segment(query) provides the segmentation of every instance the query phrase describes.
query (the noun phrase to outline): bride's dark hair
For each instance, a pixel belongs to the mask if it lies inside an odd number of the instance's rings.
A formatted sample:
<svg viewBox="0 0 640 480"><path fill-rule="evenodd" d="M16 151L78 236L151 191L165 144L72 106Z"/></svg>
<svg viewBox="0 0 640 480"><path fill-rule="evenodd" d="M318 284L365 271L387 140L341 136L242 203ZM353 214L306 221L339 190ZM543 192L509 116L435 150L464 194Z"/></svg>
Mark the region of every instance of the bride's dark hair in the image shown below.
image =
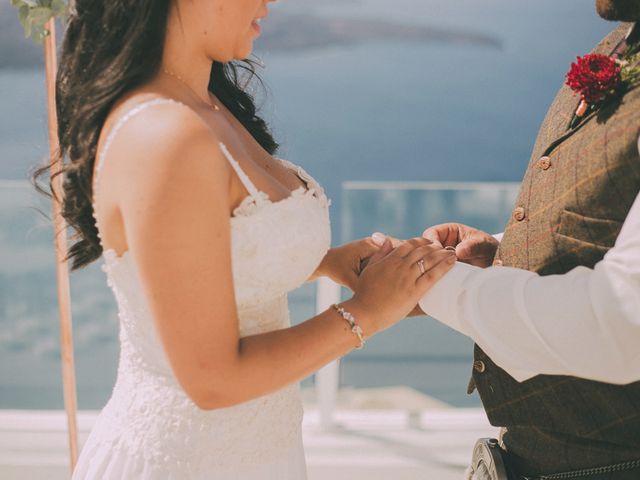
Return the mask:
<svg viewBox="0 0 640 480"><path fill-rule="evenodd" d="M46 192L38 183L38 178L52 167L48 165L37 168L30 178L36 189L60 203L52 188L53 179L59 174L63 174L63 189L62 216L74 231L72 244L65 258L72 260L71 271L85 266L98 258L102 252L93 215L92 200L92 177L98 139L108 113L122 95L149 80L160 69L169 10L173 0L75 0L75 12L69 19L63 41L56 82L56 97L60 150L56 160L61 166L61 172L51 175ZM245 90L255 75L255 61L246 59L241 61L225 63L213 62L210 76L209 89L234 115L266 151L273 154L278 147L265 122L257 115L253 97Z"/></svg>

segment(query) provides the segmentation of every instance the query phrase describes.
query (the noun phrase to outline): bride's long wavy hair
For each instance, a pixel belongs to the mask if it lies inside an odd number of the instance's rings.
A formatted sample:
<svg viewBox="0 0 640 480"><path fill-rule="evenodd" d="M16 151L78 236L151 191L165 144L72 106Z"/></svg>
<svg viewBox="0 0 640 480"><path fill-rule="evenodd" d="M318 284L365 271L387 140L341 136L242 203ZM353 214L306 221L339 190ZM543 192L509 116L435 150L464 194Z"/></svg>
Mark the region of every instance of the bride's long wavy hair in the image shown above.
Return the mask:
<svg viewBox="0 0 640 480"><path fill-rule="evenodd" d="M50 169L51 165L36 168L30 180L38 191L62 204L61 211L66 223L73 228L73 243L66 254L66 260L72 259L71 270L79 269L99 258L102 252L92 208L92 179L98 139L108 113L122 95L149 80L160 68L170 5L175 0L75 0L75 12L69 19L63 41L56 82L56 97L60 150L55 161L60 164L61 170L50 176L47 191L38 184L38 178ZM278 147L264 120L257 115L254 100L247 88L256 74L254 60L247 59L226 63L213 62L208 88L234 115L266 151L273 154ZM52 188L53 180L59 173L63 175L63 200L59 199Z"/></svg>

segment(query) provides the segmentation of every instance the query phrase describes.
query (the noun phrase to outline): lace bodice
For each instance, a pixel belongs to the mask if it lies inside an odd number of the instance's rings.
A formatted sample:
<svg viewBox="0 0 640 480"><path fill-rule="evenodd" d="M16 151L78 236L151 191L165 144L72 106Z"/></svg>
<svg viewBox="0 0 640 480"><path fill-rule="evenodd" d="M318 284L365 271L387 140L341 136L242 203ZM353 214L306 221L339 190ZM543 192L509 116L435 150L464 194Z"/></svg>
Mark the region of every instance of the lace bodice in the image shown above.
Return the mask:
<svg viewBox="0 0 640 480"><path fill-rule="evenodd" d="M275 458L288 450L299 436L302 408L297 385L289 385L274 393L233 407L209 411L200 410L189 398L178 384L156 331L135 264L128 250L120 256L103 246L104 270L118 305L120 352L117 380L111 397L101 414L86 448L97 448L107 442L111 450L119 450L145 462L146 468L160 473L158 478L198 478L202 472L211 472L212 468L235 468L239 465L256 464ZM272 202L267 194L258 190L229 153L224 144L219 146L251 194L233 212L231 220L232 267L241 336L257 334L290 326L287 294L303 284L319 264L330 245L329 202L321 186L300 167L279 158L282 164L296 172L306 184L281 201ZM135 106L116 123L97 159L94 193L94 216L98 226L95 201L99 192L99 176L105 160L105 153L118 130L130 117L147 108L168 102L185 105L170 99L155 99Z"/></svg>

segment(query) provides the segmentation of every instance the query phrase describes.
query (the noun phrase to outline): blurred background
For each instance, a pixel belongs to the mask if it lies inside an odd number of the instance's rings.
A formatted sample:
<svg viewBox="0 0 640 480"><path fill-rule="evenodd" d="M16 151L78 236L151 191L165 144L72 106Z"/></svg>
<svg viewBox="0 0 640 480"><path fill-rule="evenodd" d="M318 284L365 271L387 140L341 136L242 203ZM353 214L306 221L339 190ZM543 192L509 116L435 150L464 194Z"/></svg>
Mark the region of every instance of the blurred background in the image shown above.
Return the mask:
<svg viewBox="0 0 640 480"><path fill-rule="evenodd" d="M334 245L380 231L404 238L419 235L426 226L445 221L462 221L497 234L508 217L540 123L575 55L587 53L614 25L597 18L593 1L459 0L455 2L428 0L282 0L272 5L254 52L265 65L259 72L267 89L255 89L263 112L281 144L279 156L300 164L323 185L330 199ZM0 3L0 409L63 409L52 227L38 209L50 215L49 203L34 191L26 180L33 167L46 161L47 147L44 78L41 48L25 40L14 9L6 2ZM480 407L479 397L465 393L471 369L472 342L427 317L409 319L367 343L367 348L344 358L339 367L340 400L356 408L397 406L402 400L436 408ZM99 410L108 400L116 375L118 319L115 302L100 269L102 260L71 276L79 409ZM291 296L293 321L298 322L315 315L316 284L307 284ZM304 398L313 406L314 391L307 387ZM361 398L354 393L365 388L373 394ZM382 388L396 393L377 396Z"/></svg>

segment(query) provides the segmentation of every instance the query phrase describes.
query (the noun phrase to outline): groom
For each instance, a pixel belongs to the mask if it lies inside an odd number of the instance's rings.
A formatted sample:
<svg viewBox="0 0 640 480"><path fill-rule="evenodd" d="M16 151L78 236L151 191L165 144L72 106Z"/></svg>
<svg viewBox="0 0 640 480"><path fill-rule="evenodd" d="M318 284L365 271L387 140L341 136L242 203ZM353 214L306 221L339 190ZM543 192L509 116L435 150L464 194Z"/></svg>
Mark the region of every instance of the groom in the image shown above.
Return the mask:
<svg viewBox="0 0 640 480"><path fill-rule="evenodd" d="M501 240L460 224L439 225L426 230L424 236L447 246L455 246L459 259L472 265L459 264L419 302L422 309L439 320L468 335L476 341L470 393L477 388L491 424L502 427L499 444L485 446L485 454L496 456L494 465L474 457L475 478L499 478L485 475L503 461L509 479L556 479L623 480L640 479L640 194L640 77L614 89L595 84L583 90L582 100L565 85L552 104L541 128L513 213ZM640 0L596 0L598 12L603 18L625 22L608 35L592 52L619 59L605 68L627 67L627 71L640 71L640 25Z"/></svg>

